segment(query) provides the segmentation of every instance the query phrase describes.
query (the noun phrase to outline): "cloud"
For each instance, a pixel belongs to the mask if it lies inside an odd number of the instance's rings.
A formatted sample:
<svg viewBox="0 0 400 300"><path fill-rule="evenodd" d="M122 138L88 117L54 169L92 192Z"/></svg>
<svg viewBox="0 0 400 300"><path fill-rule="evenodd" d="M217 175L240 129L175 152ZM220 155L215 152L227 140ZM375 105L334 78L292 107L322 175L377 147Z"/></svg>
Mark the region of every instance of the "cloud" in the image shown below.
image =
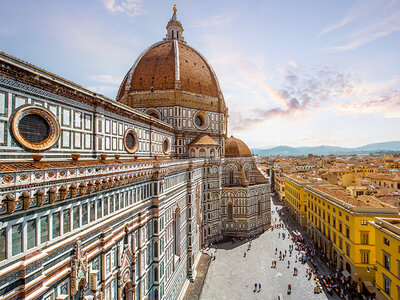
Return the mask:
<svg viewBox="0 0 400 300"><path fill-rule="evenodd" d="M119 86L105 85L95 85L93 86L89 86L88 89L99 94L106 95L112 95L110 94L116 95L118 91Z"/></svg>
<svg viewBox="0 0 400 300"><path fill-rule="evenodd" d="M105 75L89 75L87 79L91 81L92 81L105 84L109 84L118 85L122 83L123 78L119 76Z"/></svg>
<svg viewBox="0 0 400 300"><path fill-rule="evenodd" d="M215 15L201 21L196 22L191 25L193 27L204 27L215 26L226 23L230 22L234 17L234 15L233 14L223 13L225 14Z"/></svg>
<svg viewBox="0 0 400 300"><path fill-rule="evenodd" d="M395 32L400 30L400 6L399 2L393 1L376 1L358 1L349 9L344 18L337 23L326 28L320 32L319 36L330 34L340 29L338 45L322 47L319 50L333 51L333 52L354 50L381 37L387 36ZM348 30L343 33L344 29Z"/></svg>
<svg viewBox="0 0 400 300"><path fill-rule="evenodd" d="M346 17L337 23L328 27L323 29L319 34L318 36L321 36L328 33L336 30L343 27L344 26L348 24L352 21L353 21L355 17L350 17L348 16Z"/></svg>
<svg viewBox="0 0 400 300"><path fill-rule="evenodd" d="M107 10L113 13L124 13L128 15L129 16L135 16L140 15L144 13L142 0L102 0L104 5Z"/></svg>
<svg viewBox="0 0 400 300"><path fill-rule="evenodd" d="M87 76L87 79L95 83L95 85L91 86L88 87L88 89L100 94L109 95L116 95L123 78L118 76L106 75L102 74L104 75L91 75Z"/></svg>
<svg viewBox="0 0 400 300"><path fill-rule="evenodd" d="M277 100L279 106L268 108L260 107L251 111L252 118L238 117L239 122L232 124L234 129L243 129L242 124L256 124L272 118L289 118L303 117L310 111L328 105L333 99L351 96L358 78L353 74L340 72L331 67L308 67L310 68L289 65L285 70L279 89L265 81L266 75L262 76L262 71L256 68L252 73L245 63L240 63L241 72L245 74L248 79L255 80L260 88L265 90L270 98Z"/></svg>
<svg viewBox="0 0 400 300"><path fill-rule="evenodd" d="M338 111L342 111L348 114L353 115L366 114L375 115L382 115L387 118L400 118L400 90L393 90L384 92L380 95L372 96L367 99L360 99L356 101L347 103L335 103L334 106Z"/></svg>

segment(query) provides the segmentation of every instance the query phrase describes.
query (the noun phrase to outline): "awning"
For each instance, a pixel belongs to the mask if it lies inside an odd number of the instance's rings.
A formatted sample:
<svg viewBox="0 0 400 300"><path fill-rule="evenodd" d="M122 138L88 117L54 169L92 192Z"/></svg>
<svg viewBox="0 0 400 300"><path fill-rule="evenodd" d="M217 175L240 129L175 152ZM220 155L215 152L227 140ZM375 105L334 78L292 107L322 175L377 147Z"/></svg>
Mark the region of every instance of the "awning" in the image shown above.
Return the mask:
<svg viewBox="0 0 400 300"><path fill-rule="evenodd" d="M343 270L342 273L346 278L350 277L351 275L347 270Z"/></svg>
<svg viewBox="0 0 400 300"><path fill-rule="evenodd" d="M373 283L368 281L365 281L363 282L366 288L370 294L375 294L376 290L374 285Z"/></svg>

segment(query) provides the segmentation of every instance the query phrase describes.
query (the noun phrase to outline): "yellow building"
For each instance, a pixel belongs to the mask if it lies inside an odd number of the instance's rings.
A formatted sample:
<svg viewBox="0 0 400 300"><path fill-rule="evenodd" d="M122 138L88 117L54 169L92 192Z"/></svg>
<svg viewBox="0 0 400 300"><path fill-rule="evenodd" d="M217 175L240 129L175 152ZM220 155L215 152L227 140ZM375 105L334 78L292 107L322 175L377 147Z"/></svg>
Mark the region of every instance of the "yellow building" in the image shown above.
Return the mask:
<svg viewBox="0 0 400 300"><path fill-rule="evenodd" d="M362 292L363 286L371 286L374 279L374 274L373 269L375 261L375 230L367 222L372 221L378 216L389 217L399 216L397 208L385 204L370 196L360 196L357 198L351 196L339 186L327 184L320 185L308 186L304 189L305 201L308 207L307 220L307 230L317 245L337 267L341 271L353 281L357 284L358 290Z"/></svg>
<svg viewBox="0 0 400 300"><path fill-rule="evenodd" d="M377 173L379 174L372 174L365 177L365 179L374 184L375 184L380 187L387 187L392 188L396 190L400 190L400 175L396 174L397 173L389 174Z"/></svg>
<svg viewBox="0 0 400 300"><path fill-rule="evenodd" d="M276 192L276 196L282 201L285 197L285 181L283 177L279 175L276 175L274 179L274 191Z"/></svg>
<svg viewBox="0 0 400 300"><path fill-rule="evenodd" d="M307 223L307 202L304 196L305 194L304 189L309 185L313 185L317 184L323 180L313 179L308 179L305 175L287 174L283 176L285 181L285 199L284 203L293 217L302 227L306 227Z"/></svg>
<svg viewBox="0 0 400 300"><path fill-rule="evenodd" d="M400 219L396 218L375 218L375 221L370 223L375 229L375 233L376 243L375 247L376 251L376 268L375 277L377 294L376 292L377 300L384 299L400 299L400 223Z"/></svg>
<svg viewBox="0 0 400 300"><path fill-rule="evenodd" d="M380 170L376 167L372 166L352 166L351 169L354 173L360 175L364 177L365 176L371 174L378 173L379 171Z"/></svg>

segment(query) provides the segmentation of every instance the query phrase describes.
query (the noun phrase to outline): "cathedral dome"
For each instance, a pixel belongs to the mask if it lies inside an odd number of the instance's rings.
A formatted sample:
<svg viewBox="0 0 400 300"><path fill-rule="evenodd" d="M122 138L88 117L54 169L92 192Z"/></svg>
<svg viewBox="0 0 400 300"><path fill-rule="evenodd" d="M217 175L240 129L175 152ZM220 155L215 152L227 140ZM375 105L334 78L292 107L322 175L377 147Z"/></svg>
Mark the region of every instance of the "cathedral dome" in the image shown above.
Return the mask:
<svg viewBox="0 0 400 300"><path fill-rule="evenodd" d="M124 78L117 96L117 100L121 100L127 93L141 91L177 89L214 97L218 97L219 88L217 79L211 67L202 55L198 51L181 41L175 39L160 42L153 45L142 53Z"/></svg>
<svg viewBox="0 0 400 300"><path fill-rule="evenodd" d="M140 108L166 106L181 106L196 109L225 113L226 108L222 93L215 73L210 65L207 61L197 50L186 44L183 35L183 27L176 15L176 7L174 7L174 12L166 27L167 31L166 37L161 41L154 44L144 51L137 59L124 78L117 95L117 101L121 102L129 106L136 108Z"/></svg>
<svg viewBox="0 0 400 300"><path fill-rule="evenodd" d="M225 157L229 158L238 157L253 157L249 148L242 140L235 138L232 135L231 137L225 140Z"/></svg>

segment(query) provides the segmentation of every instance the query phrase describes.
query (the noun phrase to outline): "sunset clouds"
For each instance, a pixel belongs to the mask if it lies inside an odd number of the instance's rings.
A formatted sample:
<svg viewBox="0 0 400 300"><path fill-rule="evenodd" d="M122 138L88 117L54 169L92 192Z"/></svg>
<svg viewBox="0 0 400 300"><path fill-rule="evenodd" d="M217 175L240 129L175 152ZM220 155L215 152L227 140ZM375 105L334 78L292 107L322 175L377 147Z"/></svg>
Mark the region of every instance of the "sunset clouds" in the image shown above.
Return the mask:
<svg viewBox="0 0 400 300"><path fill-rule="evenodd" d="M86 1L19 1L5 0L0 2L0 50L30 62L85 87L114 99L122 79L142 51L165 36L165 27L172 14L172 5L177 4L177 15L183 24L185 41L205 56L216 72L229 111L228 132L242 139L251 147L272 145L309 146L324 144L344 146L358 146L368 143L399 139L394 128L400 127L400 62L398 54L400 46L400 2L391 0L311 1L266 1L250 2L221 0L217 1L100 0Z"/></svg>

